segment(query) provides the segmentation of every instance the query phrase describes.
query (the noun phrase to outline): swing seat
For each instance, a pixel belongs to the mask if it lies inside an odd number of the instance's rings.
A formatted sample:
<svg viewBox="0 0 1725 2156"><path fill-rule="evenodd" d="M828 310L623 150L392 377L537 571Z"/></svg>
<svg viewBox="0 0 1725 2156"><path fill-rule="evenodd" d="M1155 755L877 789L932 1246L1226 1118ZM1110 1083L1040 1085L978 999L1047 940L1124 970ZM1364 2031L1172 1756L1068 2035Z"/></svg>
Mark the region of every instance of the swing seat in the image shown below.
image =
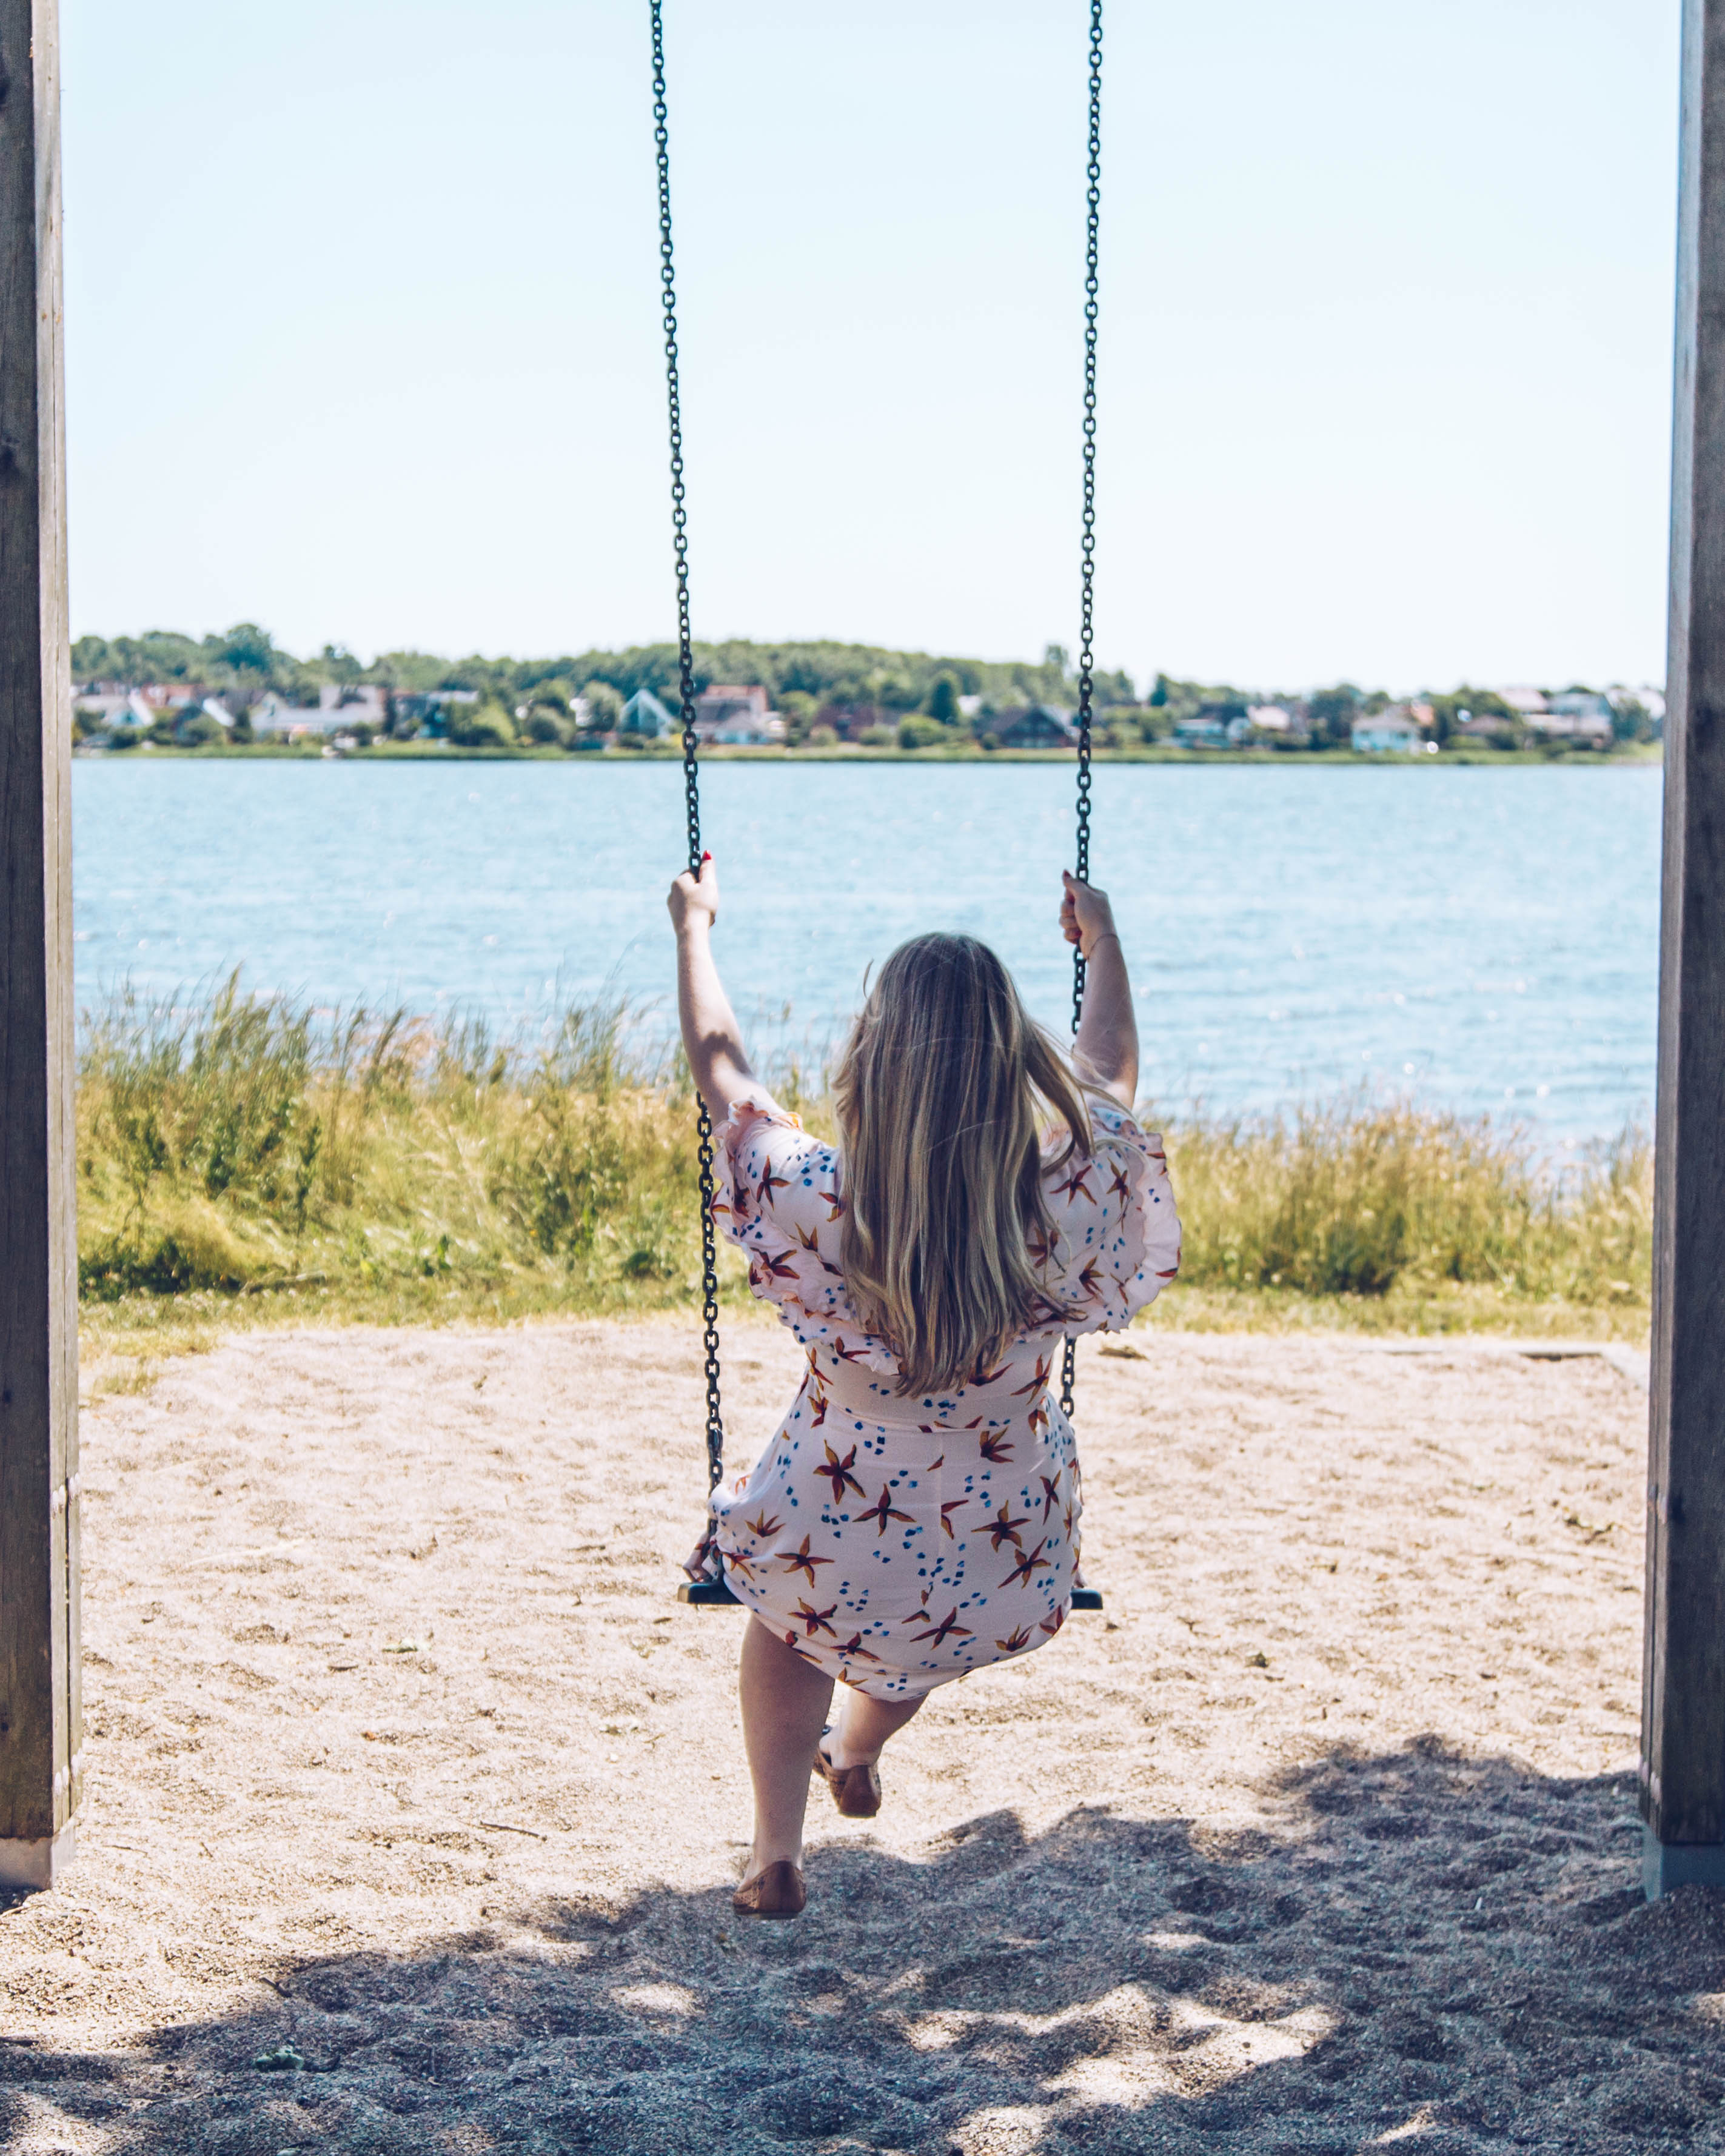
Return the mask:
<svg viewBox="0 0 1725 2156"><path fill-rule="evenodd" d="M732 1594L725 1580L685 1583L677 1589L677 1601L693 1606L741 1607L740 1599ZM1070 1602L1072 1611L1101 1612L1105 1607L1100 1590L1079 1587L1073 1591Z"/></svg>
<svg viewBox="0 0 1725 2156"><path fill-rule="evenodd" d="M721 1579L684 1583L677 1590L677 1600L682 1604L700 1606L721 1606L742 1607L739 1599L732 1592L726 1582Z"/></svg>

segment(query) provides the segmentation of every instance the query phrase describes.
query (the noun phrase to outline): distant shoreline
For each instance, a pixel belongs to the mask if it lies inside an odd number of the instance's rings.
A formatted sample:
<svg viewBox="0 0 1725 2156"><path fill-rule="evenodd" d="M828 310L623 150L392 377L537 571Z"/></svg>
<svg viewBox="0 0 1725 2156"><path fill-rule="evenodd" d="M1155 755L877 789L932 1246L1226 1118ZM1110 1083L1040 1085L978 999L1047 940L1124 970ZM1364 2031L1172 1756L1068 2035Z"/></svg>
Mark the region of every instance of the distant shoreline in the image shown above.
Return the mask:
<svg viewBox="0 0 1725 2156"><path fill-rule="evenodd" d="M1554 767L1597 769L1661 767L1663 748L1656 743L1599 751L1497 750L1479 747L1445 751L1436 756L1358 752L1348 748L1286 751L1265 748L1206 750L1153 745L1123 749L1096 747L1092 761L1100 765L1152 764L1176 767L1321 767L1332 769ZM620 768L644 765L680 765L680 751L673 746L624 752L574 753L557 747L466 747L443 742L380 742L327 757L321 740L301 745L140 746L123 752L79 750L77 762L213 761L278 763L526 762ZM866 748L849 745L816 748L704 744L699 761L788 766L817 763L880 764L978 769L1004 763L1075 767L1070 750Z"/></svg>

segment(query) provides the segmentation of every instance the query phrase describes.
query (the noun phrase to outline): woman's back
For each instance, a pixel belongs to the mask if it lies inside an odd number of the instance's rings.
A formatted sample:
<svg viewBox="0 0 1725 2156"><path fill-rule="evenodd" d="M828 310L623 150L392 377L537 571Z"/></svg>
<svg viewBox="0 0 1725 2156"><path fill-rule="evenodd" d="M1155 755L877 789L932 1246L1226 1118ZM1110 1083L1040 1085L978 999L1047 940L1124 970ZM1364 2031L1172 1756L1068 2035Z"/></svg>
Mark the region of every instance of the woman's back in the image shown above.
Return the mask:
<svg viewBox="0 0 1725 2156"><path fill-rule="evenodd" d="M1041 1182L1046 1226L1029 1250L1040 1306L988 1366L979 1359L957 1383L915 1399L898 1397L901 1359L893 1345L860 1316L845 1277L844 1229L849 1202L842 1148L813 1137L763 1093L736 1106L720 1144L716 1224L749 1255L751 1287L775 1307L825 1371L867 1373L869 1397L917 1424L985 1393L998 1399L1008 1377L1050 1356L1050 1339L1125 1324L1178 1269L1179 1233L1159 1137L1141 1132L1127 1111L1106 1099L1091 1102L1092 1153L1070 1152L1063 1131L1045 1145Z"/></svg>
<svg viewBox="0 0 1725 2156"><path fill-rule="evenodd" d="M1160 1142L1111 1101L1093 1104L1091 1154L1073 1155L1060 1142L1043 1170L1049 1230L1033 1255L1041 1306L995 1356L940 1390L905 1395L894 1345L863 1323L846 1283L843 1258L846 1194L844 1158L762 1095L737 1103L718 1141L717 1224L748 1254L752 1288L775 1306L809 1353L798 1396L752 1473L715 1502L714 1530L691 1568L721 1563L736 1594L799 1653L843 1681L885 1699L912 1697L967 1670L1028 1651L1058 1631L1076 1577L1081 1496L1072 1432L1051 1390L1062 1334L1124 1326L1177 1270L1179 1234Z"/></svg>

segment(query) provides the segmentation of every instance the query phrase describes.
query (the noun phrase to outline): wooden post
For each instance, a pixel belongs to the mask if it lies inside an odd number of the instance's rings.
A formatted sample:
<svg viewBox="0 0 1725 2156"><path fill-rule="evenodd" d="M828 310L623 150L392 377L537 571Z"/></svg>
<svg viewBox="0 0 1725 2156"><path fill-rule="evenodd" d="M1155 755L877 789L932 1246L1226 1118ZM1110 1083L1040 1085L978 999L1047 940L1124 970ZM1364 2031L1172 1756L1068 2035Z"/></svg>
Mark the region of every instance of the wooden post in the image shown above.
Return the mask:
<svg viewBox="0 0 1725 2156"><path fill-rule="evenodd" d="M1650 1899L1687 1881L1725 1884L1725 0L1684 0L1677 292L1665 796L1641 1786L1645 1886Z"/></svg>
<svg viewBox="0 0 1725 2156"><path fill-rule="evenodd" d="M70 1856L80 1768L76 1292L73 1107L74 1070L69 773L70 711L64 528L61 242L57 0L0 0L0 1886L46 1887Z"/></svg>

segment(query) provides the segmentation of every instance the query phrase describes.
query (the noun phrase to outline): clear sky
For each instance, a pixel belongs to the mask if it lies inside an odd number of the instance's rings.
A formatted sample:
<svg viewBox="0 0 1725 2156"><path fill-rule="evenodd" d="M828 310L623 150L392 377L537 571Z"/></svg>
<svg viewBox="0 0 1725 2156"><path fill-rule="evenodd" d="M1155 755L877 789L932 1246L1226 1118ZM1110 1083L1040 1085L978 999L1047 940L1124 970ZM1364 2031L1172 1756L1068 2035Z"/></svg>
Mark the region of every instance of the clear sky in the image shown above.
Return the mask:
<svg viewBox="0 0 1725 2156"><path fill-rule="evenodd" d="M1098 654L1104 664L1266 685L1662 678L1679 0L1109 0L1105 120ZM263 622L288 646L539 653L673 634L645 0L64 0L73 621L79 634ZM1076 639L1086 0L871 0L870 6L666 0L696 634L841 638L993 657Z"/></svg>

